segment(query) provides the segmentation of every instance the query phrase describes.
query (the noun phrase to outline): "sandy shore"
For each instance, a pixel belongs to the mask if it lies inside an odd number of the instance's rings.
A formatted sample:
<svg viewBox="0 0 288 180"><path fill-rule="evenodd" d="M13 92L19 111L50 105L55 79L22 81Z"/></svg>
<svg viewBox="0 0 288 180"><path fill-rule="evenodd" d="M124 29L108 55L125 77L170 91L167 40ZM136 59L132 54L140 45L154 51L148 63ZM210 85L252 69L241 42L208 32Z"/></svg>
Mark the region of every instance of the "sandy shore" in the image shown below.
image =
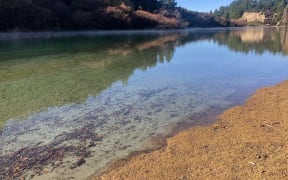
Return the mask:
<svg viewBox="0 0 288 180"><path fill-rule="evenodd" d="M167 140L167 146L159 150L151 152L138 154L133 156L127 160L119 162L111 171L91 179L129 179L133 180L156 179L256 179L288 179L288 80L282 83L273 87L263 88L257 91L253 96L248 99L244 105L234 107L224 112L213 125L194 127L179 133L175 136Z"/></svg>

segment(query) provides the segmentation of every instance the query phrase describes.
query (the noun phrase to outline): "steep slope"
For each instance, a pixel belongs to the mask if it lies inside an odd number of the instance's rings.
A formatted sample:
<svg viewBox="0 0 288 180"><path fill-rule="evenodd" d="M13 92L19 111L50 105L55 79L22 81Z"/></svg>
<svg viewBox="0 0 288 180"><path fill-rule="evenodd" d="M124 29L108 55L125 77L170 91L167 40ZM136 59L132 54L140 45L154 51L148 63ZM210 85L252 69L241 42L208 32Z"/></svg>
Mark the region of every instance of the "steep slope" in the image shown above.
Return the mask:
<svg viewBox="0 0 288 180"><path fill-rule="evenodd" d="M143 1L141 7L132 0L12 0L10 1L0 0L0 16L5 18L0 18L0 30L5 31L14 30L18 31L41 30L60 30L95 29L132 29L155 28L161 27L164 28L178 28L184 26L180 18L178 18L172 15L166 16L160 14L158 18L154 18L154 13L159 14L160 5L155 7L151 4L145 4ZM145 11L145 13L137 12L137 10ZM159 2L156 0L152 1L155 2Z"/></svg>
<svg viewBox="0 0 288 180"><path fill-rule="evenodd" d="M176 1L172 0L8 0L0 0L0 17L0 30L3 31L33 31L50 30L54 31L61 30L73 30L90 29L95 30L104 29L144 29L159 28L166 29L170 28L197 27L204 27L221 26L214 19L211 14L194 12L176 6Z"/></svg>
<svg viewBox="0 0 288 180"><path fill-rule="evenodd" d="M288 24L288 5L287 5L284 10L282 20L280 21L280 25L282 25L287 26Z"/></svg>
<svg viewBox="0 0 288 180"><path fill-rule="evenodd" d="M259 0L255 1L249 0L234 0L230 5L221 7L214 12L214 15L223 21L230 21L232 25L233 24L238 25L281 25L284 9L288 2L287 0Z"/></svg>

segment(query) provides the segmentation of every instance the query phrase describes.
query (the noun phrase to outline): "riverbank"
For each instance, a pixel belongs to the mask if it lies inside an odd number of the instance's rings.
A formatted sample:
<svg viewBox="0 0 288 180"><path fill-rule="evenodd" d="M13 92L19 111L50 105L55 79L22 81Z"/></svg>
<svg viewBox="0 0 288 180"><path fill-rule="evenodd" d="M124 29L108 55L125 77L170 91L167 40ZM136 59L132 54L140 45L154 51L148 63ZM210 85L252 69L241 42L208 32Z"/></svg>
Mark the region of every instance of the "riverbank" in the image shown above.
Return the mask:
<svg viewBox="0 0 288 180"><path fill-rule="evenodd" d="M175 136L168 139L166 147L156 151L133 156L132 158L124 162L120 163L109 172L91 179L193 179L209 179L213 178L230 179L240 178L259 179L280 179L288 177L288 135L288 80L282 83L273 87L263 88L257 91L253 96L248 99L244 105L234 107L226 111L220 116L215 124L208 126L199 126L180 132Z"/></svg>

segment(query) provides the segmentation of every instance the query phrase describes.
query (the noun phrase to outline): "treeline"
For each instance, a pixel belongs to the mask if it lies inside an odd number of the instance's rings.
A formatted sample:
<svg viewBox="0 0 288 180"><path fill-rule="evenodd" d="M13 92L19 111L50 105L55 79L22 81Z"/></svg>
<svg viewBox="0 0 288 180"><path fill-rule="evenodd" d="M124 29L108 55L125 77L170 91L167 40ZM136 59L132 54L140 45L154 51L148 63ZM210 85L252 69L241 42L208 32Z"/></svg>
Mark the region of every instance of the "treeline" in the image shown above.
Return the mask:
<svg viewBox="0 0 288 180"><path fill-rule="evenodd" d="M177 6L177 11L181 14L181 18L186 22L187 22L189 27L221 27L225 25L221 24L220 23L220 22L214 18L213 14L208 13L204 13L188 10L184 8L178 7Z"/></svg>
<svg viewBox="0 0 288 180"><path fill-rule="evenodd" d="M134 9L132 10L137 10L139 9L151 12L155 11L161 9L159 8L171 9L176 7L177 3L175 0L106 0L102 0L107 3L105 4L108 5L118 6L122 3L126 3L124 4L128 5Z"/></svg>
<svg viewBox="0 0 288 180"><path fill-rule="evenodd" d="M215 11L214 13L216 16L220 16L224 17L228 19L236 19L240 18L243 14L245 12L263 12L271 16L277 15L277 20L280 20L283 14L284 9L287 4L288 4L288 0L236 0L231 3L231 4L227 6L223 6L216 10Z"/></svg>
<svg viewBox="0 0 288 180"><path fill-rule="evenodd" d="M156 12L162 9L173 9L176 5L176 0L0 0L0 30L57 30L92 29L120 29L143 28L148 28L157 26L157 22L147 20L147 19L134 15L135 10L142 10L150 12ZM118 7L124 2L125 6L120 8Z"/></svg>
<svg viewBox="0 0 288 180"><path fill-rule="evenodd" d="M167 9L171 9L175 8L177 4L175 0L126 0L131 2L130 3L135 10L142 9L147 11L152 12L161 8ZM128 3L129 3L129 2L125 2Z"/></svg>

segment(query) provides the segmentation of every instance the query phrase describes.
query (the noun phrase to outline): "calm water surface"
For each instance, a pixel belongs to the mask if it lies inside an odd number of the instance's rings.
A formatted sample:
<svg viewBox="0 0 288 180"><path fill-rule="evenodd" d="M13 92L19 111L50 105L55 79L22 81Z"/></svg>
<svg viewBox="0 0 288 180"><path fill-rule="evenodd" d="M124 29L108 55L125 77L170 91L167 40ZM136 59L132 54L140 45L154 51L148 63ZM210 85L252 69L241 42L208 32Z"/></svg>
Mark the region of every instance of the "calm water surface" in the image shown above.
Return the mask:
<svg viewBox="0 0 288 180"><path fill-rule="evenodd" d="M239 28L235 29L201 29L173 31L117 32L92 32L17 34L13 33L0 33L0 156L0 178L25 177L29 179L67 179L71 178L82 179L103 168L107 165L134 152L151 148L151 138L167 136L176 124L207 124L212 122L200 117L207 116L208 112L219 112L234 105L243 103L245 99L258 88L278 83L288 78L288 31L283 28Z"/></svg>

